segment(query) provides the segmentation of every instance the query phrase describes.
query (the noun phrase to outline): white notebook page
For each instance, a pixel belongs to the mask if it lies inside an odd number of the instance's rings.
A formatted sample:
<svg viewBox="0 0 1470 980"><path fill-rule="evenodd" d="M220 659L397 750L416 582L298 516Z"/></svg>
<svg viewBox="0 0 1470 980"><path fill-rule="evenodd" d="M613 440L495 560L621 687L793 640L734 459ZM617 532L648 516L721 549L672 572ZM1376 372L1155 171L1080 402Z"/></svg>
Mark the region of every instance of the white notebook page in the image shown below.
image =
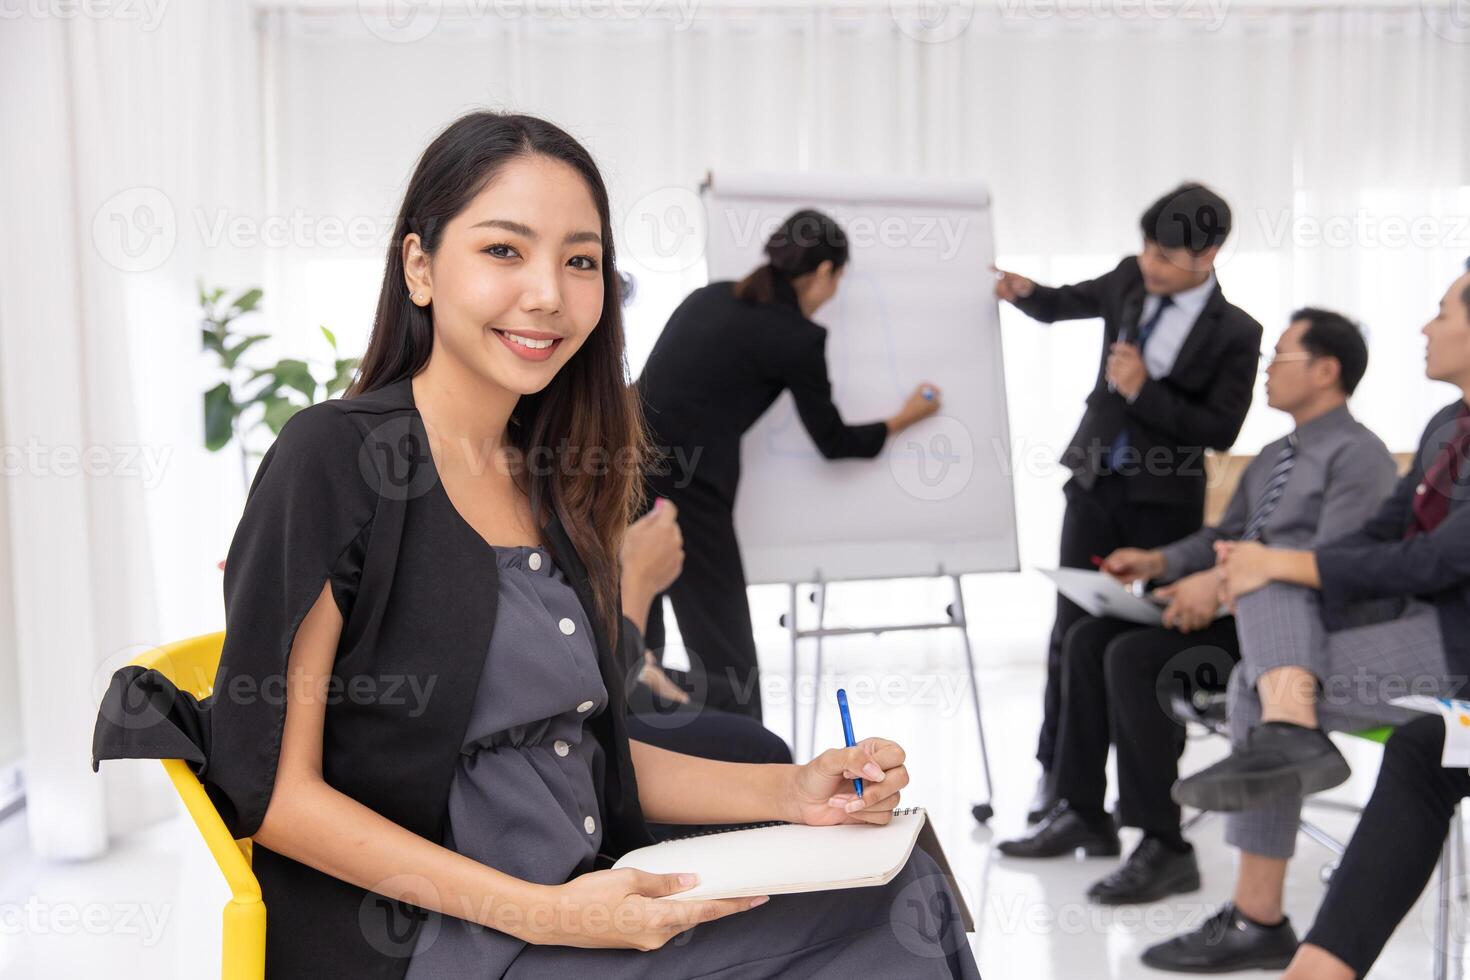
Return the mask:
<svg viewBox="0 0 1470 980"><path fill-rule="evenodd" d="M785 824L714 833L672 840L628 852L613 867L630 867L656 874L693 873L701 877L698 886L669 897L684 900L782 894L887 884L906 864L926 819L921 807L896 810L893 820L884 826L851 824L829 827Z"/></svg>

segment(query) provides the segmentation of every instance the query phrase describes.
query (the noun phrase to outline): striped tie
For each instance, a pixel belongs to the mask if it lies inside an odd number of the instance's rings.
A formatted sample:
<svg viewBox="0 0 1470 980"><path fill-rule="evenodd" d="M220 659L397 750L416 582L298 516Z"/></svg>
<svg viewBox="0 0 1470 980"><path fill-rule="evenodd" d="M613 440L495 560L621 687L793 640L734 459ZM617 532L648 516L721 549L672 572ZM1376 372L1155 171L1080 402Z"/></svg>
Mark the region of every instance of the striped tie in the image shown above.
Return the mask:
<svg viewBox="0 0 1470 980"><path fill-rule="evenodd" d="M1294 465L1297 443L1297 436L1294 432L1287 439L1270 474L1266 485L1249 518L1242 540L1250 541L1259 539L1269 518L1284 492Z"/></svg>

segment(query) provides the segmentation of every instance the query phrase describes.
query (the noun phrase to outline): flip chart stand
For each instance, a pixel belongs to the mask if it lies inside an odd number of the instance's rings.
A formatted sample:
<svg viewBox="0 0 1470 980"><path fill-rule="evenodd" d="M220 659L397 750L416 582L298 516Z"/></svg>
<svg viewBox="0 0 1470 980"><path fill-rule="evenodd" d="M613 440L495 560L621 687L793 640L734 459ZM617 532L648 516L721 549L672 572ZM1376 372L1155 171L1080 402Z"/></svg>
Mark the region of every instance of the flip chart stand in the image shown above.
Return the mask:
<svg viewBox="0 0 1470 980"><path fill-rule="evenodd" d="M789 636L791 673L791 726L793 755L798 759L808 759L815 753L817 717L821 698L813 699L806 755L802 754L800 743L800 700L798 693L800 675L799 646L801 640L814 639L816 643L815 680L819 688L823 674L823 642L826 637L867 635L924 630L957 629L963 641L971 698L976 724L985 788L984 800L972 806L972 816L983 825L993 814L993 786L983 721L980 696L968 626L960 575L952 573L944 574L953 584L954 600L946 609L947 621L914 624L832 627L825 625L828 585L819 572L808 598L817 606L817 624L815 628L801 629L798 619L798 593L803 583L788 583L789 609L780 619Z"/></svg>

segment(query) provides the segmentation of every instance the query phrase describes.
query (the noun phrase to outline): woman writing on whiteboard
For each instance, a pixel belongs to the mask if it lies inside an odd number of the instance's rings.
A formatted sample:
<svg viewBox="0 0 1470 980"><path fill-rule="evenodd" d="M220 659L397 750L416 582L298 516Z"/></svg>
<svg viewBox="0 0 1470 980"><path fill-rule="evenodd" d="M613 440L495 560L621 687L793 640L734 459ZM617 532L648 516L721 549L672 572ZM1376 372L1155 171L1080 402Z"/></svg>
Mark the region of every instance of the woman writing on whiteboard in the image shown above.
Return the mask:
<svg viewBox="0 0 1470 980"><path fill-rule="evenodd" d="M761 717L759 676L742 563L732 513L740 474L740 439L783 391L790 390L803 426L826 459L876 457L889 437L938 411L941 395L935 386L921 383L889 420L848 425L833 402L826 358L827 329L810 319L835 293L850 254L846 235L831 217L809 208L789 216L764 245L767 261L739 282L717 281L691 293L674 312L649 357L638 383L654 448L666 457L649 475L649 499L664 497L677 503L687 553L683 573L668 592L690 658L690 680L707 705ZM657 652L664 648L662 602L654 602L648 621L647 646Z"/></svg>

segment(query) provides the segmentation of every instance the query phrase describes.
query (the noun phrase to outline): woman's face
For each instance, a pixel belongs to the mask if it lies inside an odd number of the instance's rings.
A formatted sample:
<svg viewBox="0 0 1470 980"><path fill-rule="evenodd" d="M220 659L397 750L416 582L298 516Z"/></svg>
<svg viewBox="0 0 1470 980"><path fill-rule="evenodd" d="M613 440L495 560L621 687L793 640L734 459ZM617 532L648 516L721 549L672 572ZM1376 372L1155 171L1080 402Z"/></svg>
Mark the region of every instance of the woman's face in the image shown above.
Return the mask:
<svg viewBox="0 0 1470 980"><path fill-rule="evenodd" d="M798 301L805 315L809 317L836 294L845 267L837 268L831 260L824 260L815 270L796 277L791 282L798 296Z"/></svg>
<svg viewBox="0 0 1470 980"><path fill-rule="evenodd" d="M1425 325L1422 332L1427 337L1426 356L1426 372L1429 379L1449 382L1463 386L1470 385L1470 311L1464 298L1466 291L1470 289L1470 273L1466 273L1453 282L1442 298L1436 316Z"/></svg>
<svg viewBox="0 0 1470 980"><path fill-rule="evenodd" d="M431 304L435 347L479 377L520 396L542 390L577 351L601 319L604 297L601 221L592 196L583 178L569 164L533 153L510 161L446 227L435 255L426 257L415 234L405 239L405 266L411 292Z"/></svg>

